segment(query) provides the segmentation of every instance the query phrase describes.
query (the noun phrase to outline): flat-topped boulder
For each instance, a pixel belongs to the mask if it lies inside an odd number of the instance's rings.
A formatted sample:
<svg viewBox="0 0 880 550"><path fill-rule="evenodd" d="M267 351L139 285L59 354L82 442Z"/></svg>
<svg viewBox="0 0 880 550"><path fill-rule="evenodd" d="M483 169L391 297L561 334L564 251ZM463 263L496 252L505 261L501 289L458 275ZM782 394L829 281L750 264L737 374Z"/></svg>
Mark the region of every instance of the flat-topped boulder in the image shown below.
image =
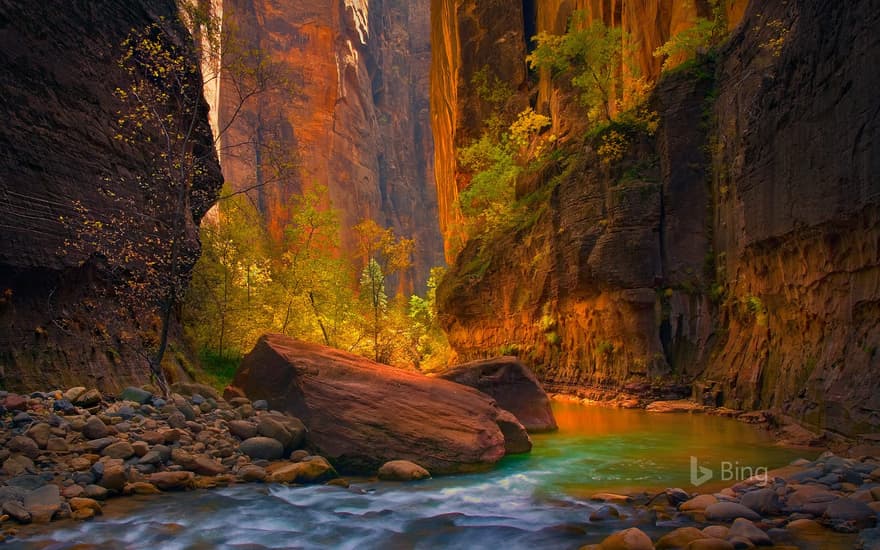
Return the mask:
<svg viewBox="0 0 880 550"><path fill-rule="evenodd" d="M550 400L540 383L532 372L514 356L503 356L491 359L461 364L437 375L441 378L472 387L494 398L500 407L511 412L528 431L533 433L557 430L557 425L550 406Z"/></svg>
<svg viewBox="0 0 880 550"><path fill-rule="evenodd" d="M242 361L233 384L243 390L250 400L267 400L271 408L293 414L307 426L306 447L315 453L327 457L341 473L374 475L384 463L393 460L410 460L437 475L486 469L505 455L505 440L498 425L500 410L492 398L468 386L377 363L343 351L303 342L279 334L268 334L261 337L253 349Z"/></svg>

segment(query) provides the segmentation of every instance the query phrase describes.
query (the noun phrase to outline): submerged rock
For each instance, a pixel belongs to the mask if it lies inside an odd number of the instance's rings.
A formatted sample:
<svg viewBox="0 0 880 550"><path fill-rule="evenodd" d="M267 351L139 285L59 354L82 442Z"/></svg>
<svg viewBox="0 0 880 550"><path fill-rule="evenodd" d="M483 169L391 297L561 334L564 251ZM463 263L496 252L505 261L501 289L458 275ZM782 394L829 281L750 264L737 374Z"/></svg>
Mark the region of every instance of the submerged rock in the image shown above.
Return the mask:
<svg viewBox="0 0 880 550"><path fill-rule="evenodd" d="M308 449L325 456L346 473L373 474L385 462L397 459L411 460L438 474L480 470L493 464L505 456L505 441L497 422L500 411L492 399L469 387L376 363L355 355L318 345L300 342L281 335L270 334L261 337L253 350L243 360L234 381L251 399L268 401L272 408L288 412L299 418L309 427Z"/></svg>

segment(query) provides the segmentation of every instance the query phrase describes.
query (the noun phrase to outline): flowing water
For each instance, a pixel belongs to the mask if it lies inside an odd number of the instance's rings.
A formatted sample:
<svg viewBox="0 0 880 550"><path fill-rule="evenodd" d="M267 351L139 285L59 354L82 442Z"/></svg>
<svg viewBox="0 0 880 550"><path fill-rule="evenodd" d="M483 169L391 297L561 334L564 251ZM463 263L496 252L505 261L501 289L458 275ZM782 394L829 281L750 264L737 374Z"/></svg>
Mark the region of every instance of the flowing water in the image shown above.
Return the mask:
<svg viewBox="0 0 880 550"><path fill-rule="evenodd" d="M9 545L24 548L73 548L77 543L105 548L197 549L208 548L472 548L511 549L572 548L599 541L612 531L636 525L655 537L679 525L656 523L652 513L642 508L622 506L623 519L607 522L589 522L589 513L600 505L588 498L598 491L651 491L673 486L695 491L689 480L691 456L713 471L715 479L700 488L730 485L735 481L720 480L727 462L730 473L749 473L746 468L779 467L806 453L774 446L767 435L741 423L728 419L703 415L663 414L585 406L573 403L555 403L559 432L534 436L534 451L528 455L508 457L490 472L439 478L407 484L354 480L350 489L323 486L303 487L244 485L218 490L121 499L97 520L55 528ZM830 548L803 543L802 547Z"/></svg>

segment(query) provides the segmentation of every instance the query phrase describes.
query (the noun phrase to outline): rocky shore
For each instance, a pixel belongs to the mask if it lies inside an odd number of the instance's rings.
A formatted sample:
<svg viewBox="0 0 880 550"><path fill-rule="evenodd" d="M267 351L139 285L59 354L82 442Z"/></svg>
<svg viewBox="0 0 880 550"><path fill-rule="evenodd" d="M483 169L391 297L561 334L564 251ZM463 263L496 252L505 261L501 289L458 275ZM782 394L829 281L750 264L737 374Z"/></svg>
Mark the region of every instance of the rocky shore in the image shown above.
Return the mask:
<svg viewBox="0 0 880 550"><path fill-rule="evenodd" d="M130 387L117 396L105 396L96 390L82 387L21 395L0 391L0 539L15 535L17 525L64 519L86 520L100 514L105 500L122 495L145 495L250 482L295 483L324 483L348 485L326 459L303 450L308 430L296 417L269 409L266 401L253 401L241 396L224 399L211 387L195 384L175 385L168 401L156 394L154 389ZM431 474L412 463L400 461L385 465L376 473L383 479L417 479Z"/></svg>
<svg viewBox="0 0 880 550"><path fill-rule="evenodd" d="M629 510L641 508L649 512L654 526L669 528L668 532L653 540L641 529L634 527L615 532L599 544L585 547L594 550L651 550L656 549L727 550L766 547L794 549L812 541L814 548L832 548L845 547L828 543L838 535L852 535L842 543L867 550L880 549L880 529L876 528L880 506L880 457L870 456L846 458L827 452L814 461L798 460L789 466L758 475L715 493L692 494L680 489L669 489L657 495L595 495L594 500L606 503L590 516L591 521L620 521Z"/></svg>

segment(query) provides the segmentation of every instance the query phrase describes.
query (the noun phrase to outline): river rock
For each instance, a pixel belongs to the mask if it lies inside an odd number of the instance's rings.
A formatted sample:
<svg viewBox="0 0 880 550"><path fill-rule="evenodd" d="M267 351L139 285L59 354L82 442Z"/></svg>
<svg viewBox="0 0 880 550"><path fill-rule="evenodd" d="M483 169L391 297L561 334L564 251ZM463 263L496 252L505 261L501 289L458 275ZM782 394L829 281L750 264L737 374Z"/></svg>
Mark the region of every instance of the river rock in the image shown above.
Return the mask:
<svg viewBox="0 0 880 550"><path fill-rule="evenodd" d="M669 550L683 548L687 548L690 543L696 540L708 538L703 532L693 527L681 527L661 537L657 542L655 546L657 550Z"/></svg>
<svg viewBox="0 0 880 550"><path fill-rule="evenodd" d="M156 465L162 463L164 459L162 455L159 451L155 450L151 450L138 459L138 464L149 465Z"/></svg>
<svg viewBox="0 0 880 550"><path fill-rule="evenodd" d="M73 404L80 407L89 408L99 404L102 399L101 393L96 389L90 389L77 396L76 399L72 400Z"/></svg>
<svg viewBox="0 0 880 550"><path fill-rule="evenodd" d="M162 490L175 490L186 489L192 485L194 478L194 473L187 471L167 471L150 474L147 479L150 483Z"/></svg>
<svg viewBox="0 0 880 550"><path fill-rule="evenodd" d="M65 452L69 450L69 446L67 442L64 438L54 436L50 436L47 441L46 450L52 452Z"/></svg>
<svg viewBox="0 0 880 550"><path fill-rule="evenodd" d="M298 419L282 415L262 415L258 421L257 430L260 435L277 440L281 443L285 451L289 452L295 449L301 445L305 437L306 429L302 422Z"/></svg>
<svg viewBox="0 0 880 550"><path fill-rule="evenodd" d="M706 518L711 521L732 521L738 518L744 518L752 520L759 520L761 516L749 508L738 503L732 502L718 502L709 506L705 510Z"/></svg>
<svg viewBox="0 0 880 550"><path fill-rule="evenodd" d="M775 515L779 513L781 508L779 497L774 489L770 488L763 488L747 492L741 496L740 503L749 508L762 515Z"/></svg>
<svg viewBox="0 0 880 550"><path fill-rule="evenodd" d="M91 510L93 515L100 515L102 512L102 507L100 503L94 499L82 497L74 497L69 500L69 504L74 513L80 512L84 510Z"/></svg>
<svg viewBox="0 0 880 550"><path fill-rule="evenodd" d="M513 414L506 410L500 409L496 418L496 422L502 433L505 443L505 450L506 454L518 454L529 453L532 448L532 442L527 431L524 427Z"/></svg>
<svg viewBox="0 0 880 550"><path fill-rule="evenodd" d="M504 438L496 422L499 409L491 398L470 387L377 363L355 355L319 345L300 342L281 335L271 334L261 337L254 348L243 360L233 382L253 399L266 399L274 409L285 411L302 420L309 428L309 448L328 458L345 472L371 474L387 461L398 459L410 460L437 474L481 470L500 460L505 454Z"/></svg>
<svg viewBox="0 0 880 550"><path fill-rule="evenodd" d="M714 538L723 539L727 539L729 534L729 528L725 526L721 525L711 525L713 526L708 526L702 529L702 531L707 537Z"/></svg>
<svg viewBox="0 0 880 550"><path fill-rule="evenodd" d="M836 520L852 522L860 528L873 527L876 522L876 513L865 503L849 498L840 498L828 504L824 513L824 517L830 520Z"/></svg>
<svg viewBox="0 0 880 550"><path fill-rule="evenodd" d="M3 503L2 508L3 512L20 523L30 523L32 519L31 515L21 503L16 501L11 500Z"/></svg>
<svg viewBox="0 0 880 550"><path fill-rule="evenodd" d="M127 459L135 454L132 445L126 441L119 441L109 445L101 451L102 456L119 459Z"/></svg>
<svg viewBox="0 0 880 550"><path fill-rule="evenodd" d="M602 541L598 547L602 550L654 550L654 546L650 538L644 532L637 528L631 528L614 533Z"/></svg>
<svg viewBox="0 0 880 550"><path fill-rule="evenodd" d="M38 445L34 440L26 436L15 436L8 441L6 445L7 449L14 453L19 453L30 458L36 458L40 452Z"/></svg>
<svg viewBox="0 0 880 550"><path fill-rule="evenodd" d="M557 425L550 406L550 400L540 383L532 372L515 357L505 356L487 360L471 362L456 366L438 375L441 378L472 387L494 398L500 407L512 413L528 432L543 432L557 430Z"/></svg>
<svg viewBox="0 0 880 550"><path fill-rule="evenodd" d="M334 478L338 477L338 474L326 459L322 457L312 457L311 459L293 463L278 463L272 464L266 469L268 474L267 481L274 483L319 483Z"/></svg>
<svg viewBox="0 0 880 550"><path fill-rule="evenodd" d="M276 460L282 457L284 450L282 443L275 439L268 437L256 436L258 437L252 437L242 442L240 446L240 450L249 457L257 459Z"/></svg>
<svg viewBox="0 0 880 550"><path fill-rule="evenodd" d="M228 428L231 434L242 440L246 440L258 435L257 425L252 422L243 420L233 420L228 423Z"/></svg>
<svg viewBox="0 0 880 550"><path fill-rule="evenodd" d="M34 424L27 430L26 435L34 441L40 449L44 449L47 447L48 441L52 433L51 434L52 427L48 424L44 422L39 422Z"/></svg>
<svg viewBox="0 0 880 550"><path fill-rule="evenodd" d="M266 480L267 474L266 470L259 466L252 464L248 464L239 469L238 474L241 479L246 482L252 482L257 481L261 482Z"/></svg>
<svg viewBox="0 0 880 550"><path fill-rule="evenodd" d="M98 484L106 489L116 491L121 491L124 487L127 480L124 467L122 460L115 459L111 459L106 461L103 466L103 472Z"/></svg>
<svg viewBox="0 0 880 550"><path fill-rule="evenodd" d="M702 494L682 503L679 508L682 511L688 511L701 512L711 505L718 503L718 499L714 496L709 494Z"/></svg>
<svg viewBox="0 0 880 550"><path fill-rule="evenodd" d="M124 494L148 495L159 494L162 492L154 484L142 481L139 481L127 484L124 488Z"/></svg>
<svg viewBox="0 0 880 550"><path fill-rule="evenodd" d="M114 437L103 437L103 438L91 440L86 443L86 446L91 450L98 453L102 451L107 447L117 442L119 440Z"/></svg>
<svg viewBox="0 0 880 550"><path fill-rule="evenodd" d="M4 407L8 410L13 411L25 411L28 405L28 401L27 397L16 394L10 393L6 397L3 403Z"/></svg>
<svg viewBox="0 0 880 550"><path fill-rule="evenodd" d="M747 539L753 544L759 546L768 546L773 544L771 538L762 530L756 526L750 520L743 518L736 518L730 528L729 533L729 538L740 537Z"/></svg>
<svg viewBox="0 0 880 550"><path fill-rule="evenodd" d="M82 433L85 438L91 440L106 438L110 432L105 423L97 416L91 416L86 422L82 429Z"/></svg>
<svg viewBox="0 0 880 550"><path fill-rule="evenodd" d="M58 486L52 484L48 484L26 494L24 498L23 505L31 516L31 520L36 523L47 523L51 520L53 515L60 509L62 501Z"/></svg>
<svg viewBox="0 0 880 550"><path fill-rule="evenodd" d="M226 472L226 468L218 462L203 454L200 454L193 457L193 459L187 466L188 469L200 475L207 476L214 476L222 474Z"/></svg>
<svg viewBox="0 0 880 550"><path fill-rule="evenodd" d="M129 386L120 393L119 398L122 401L130 401L142 404L148 403L153 397L152 393L141 388Z"/></svg>
<svg viewBox="0 0 880 550"><path fill-rule="evenodd" d="M105 488L98 485L92 484L87 484L84 488L83 496L89 498L97 500L105 500L108 496L108 490Z"/></svg>
<svg viewBox="0 0 880 550"><path fill-rule="evenodd" d="M379 479L387 481L411 481L425 479L431 477L429 472L417 464L404 460L396 460L387 462L380 467L378 474Z"/></svg>

